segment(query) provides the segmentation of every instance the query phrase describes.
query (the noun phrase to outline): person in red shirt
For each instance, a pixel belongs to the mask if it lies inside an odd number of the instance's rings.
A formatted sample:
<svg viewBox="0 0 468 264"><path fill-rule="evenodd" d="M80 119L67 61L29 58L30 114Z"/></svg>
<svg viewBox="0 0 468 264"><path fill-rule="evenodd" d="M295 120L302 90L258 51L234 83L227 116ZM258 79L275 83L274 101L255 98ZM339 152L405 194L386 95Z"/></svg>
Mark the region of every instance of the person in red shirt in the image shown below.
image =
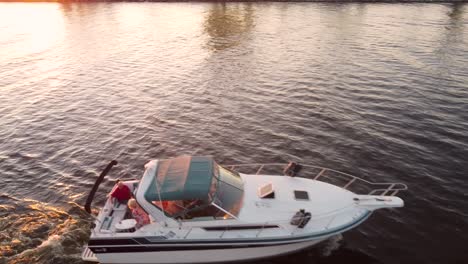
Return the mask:
<svg viewBox="0 0 468 264"><path fill-rule="evenodd" d="M111 200L113 204L115 204L115 200L122 204L122 203L126 204L129 199L132 198L132 194L130 190L122 181L118 180L117 181L117 186L112 192L110 195L110 197L114 199Z"/></svg>

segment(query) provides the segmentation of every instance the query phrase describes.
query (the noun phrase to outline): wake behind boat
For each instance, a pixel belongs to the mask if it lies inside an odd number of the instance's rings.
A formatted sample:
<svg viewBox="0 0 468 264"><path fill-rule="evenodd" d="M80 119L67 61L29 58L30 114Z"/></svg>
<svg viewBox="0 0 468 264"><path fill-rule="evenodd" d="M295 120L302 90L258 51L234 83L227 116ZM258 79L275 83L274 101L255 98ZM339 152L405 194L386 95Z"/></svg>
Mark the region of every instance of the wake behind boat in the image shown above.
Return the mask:
<svg viewBox="0 0 468 264"><path fill-rule="evenodd" d="M201 263L248 260L286 254L306 248L355 227L367 219L374 210L382 208L403 207L403 200L395 196L399 191L407 189L406 185L399 183L372 183L361 178L329 169L293 163L287 164L253 164L220 166L211 157L191 156L181 156L173 159L153 160L145 165L145 171L141 180L123 181L133 194L139 206L149 215L151 222L135 230L135 220L130 218L126 204L113 204L110 197L99 212L88 243L82 254L83 260L107 263ZM90 206L94 193L105 175L115 163L111 163L97 180L85 207L90 213Z"/></svg>

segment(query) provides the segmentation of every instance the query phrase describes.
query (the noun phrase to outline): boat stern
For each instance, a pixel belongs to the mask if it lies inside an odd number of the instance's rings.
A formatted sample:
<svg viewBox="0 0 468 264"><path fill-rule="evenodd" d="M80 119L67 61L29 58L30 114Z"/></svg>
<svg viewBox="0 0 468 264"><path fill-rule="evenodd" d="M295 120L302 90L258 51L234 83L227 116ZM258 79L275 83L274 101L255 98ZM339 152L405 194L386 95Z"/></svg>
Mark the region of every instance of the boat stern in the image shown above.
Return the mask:
<svg viewBox="0 0 468 264"><path fill-rule="evenodd" d="M83 261L94 262L99 262L99 261L94 253L91 251L87 245L85 245L83 249L81 257Z"/></svg>

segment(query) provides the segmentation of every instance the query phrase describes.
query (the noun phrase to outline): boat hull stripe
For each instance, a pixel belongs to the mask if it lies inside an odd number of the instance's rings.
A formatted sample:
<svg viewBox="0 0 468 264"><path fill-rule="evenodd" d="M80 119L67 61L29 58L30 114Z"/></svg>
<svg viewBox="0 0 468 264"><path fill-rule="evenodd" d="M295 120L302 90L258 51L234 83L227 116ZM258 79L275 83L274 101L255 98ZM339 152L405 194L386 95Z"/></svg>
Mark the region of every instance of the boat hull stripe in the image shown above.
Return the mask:
<svg viewBox="0 0 468 264"><path fill-rule="evenodd" d="M205 240L196 240L188 241L172 240L174 241L166 240L152 242L146 239L139 238L125 240L131 240L132 242L124 244L121 243L123 239L90 239L88 246L94 253L102 253L110 251L98 252L104 248L108 249L113 248L120 250L128 249L129 250L124 252L134 252L129 249L139 248L140 251L134 251L137 252L151 251L178 250L187 250L184 248L197 249L204 249L200 247L209 247L205 249L233 248L240 247L246 247L267 246L287 244L301 242L333 234L334 233L339 233L358 225L370 216L371 212L370 211L358 220L348 225L329 231L307 236L284 238L237 240L213 240L209 241ZM149 250L156 247L160 250ZM134 240L138 239L138 242ZM137 246L132 246L136 244Z"/></svg>
<svg viewBox="0 0 468 264"><path fill-rule="evenodd" d="M199 250L218 250L233 249L246 248L267 247L272 245L264 244L259 244L253 245L245 244L243 245L209 245L175 246L128 246L106 247L96 247L90 248L93 252L97 254L104 253L125 253L146 252L159 252L176 251ZM283 243L274 245L281 245L290 244L292 243Z"/></svg>

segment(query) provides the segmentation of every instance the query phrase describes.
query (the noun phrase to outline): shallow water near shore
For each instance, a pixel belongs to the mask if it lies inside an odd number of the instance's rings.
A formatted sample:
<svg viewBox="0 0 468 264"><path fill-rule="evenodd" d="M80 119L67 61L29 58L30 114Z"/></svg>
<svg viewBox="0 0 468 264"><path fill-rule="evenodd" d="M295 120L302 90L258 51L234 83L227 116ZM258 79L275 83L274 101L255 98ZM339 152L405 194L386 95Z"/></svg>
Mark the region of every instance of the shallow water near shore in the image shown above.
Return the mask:
<svg viewBox="0 0 468 264"><path fill-rule="evenodd" d="M221 163L283 162L291 160L333 168L377 182L404 182L411 190L398 194L407 202L404 208L378 211L359 227L334 238L317 247L287 256L252 263L461 263L467 262L468 226L468 70L468 5L452 4L193 3L0 3L0 263L82 263L79 254L87 238L91 219L80 209L97 176L111 159L120 161L102 185L95 201L95 206L101 205L114 179L141 177L146 160L188 154L213 156Z"/></svg>

